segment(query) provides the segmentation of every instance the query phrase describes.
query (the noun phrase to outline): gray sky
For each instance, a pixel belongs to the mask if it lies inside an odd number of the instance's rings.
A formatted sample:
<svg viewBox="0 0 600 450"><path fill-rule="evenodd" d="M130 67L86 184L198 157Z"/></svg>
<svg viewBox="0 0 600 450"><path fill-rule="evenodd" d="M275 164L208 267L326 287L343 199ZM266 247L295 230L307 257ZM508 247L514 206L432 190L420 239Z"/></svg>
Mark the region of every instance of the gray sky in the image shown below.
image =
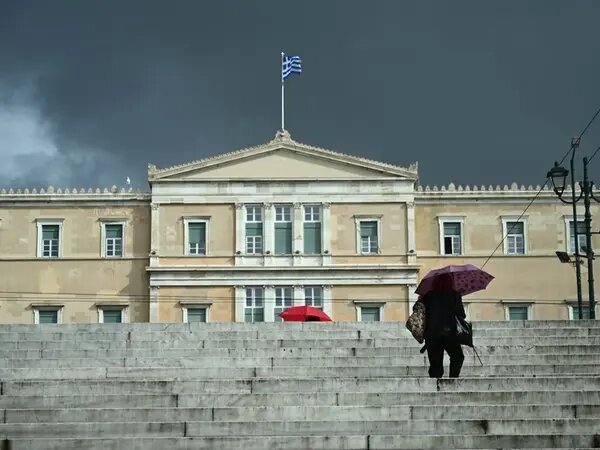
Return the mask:
<svg viewBox="0 0 600 450"><path fill-rule="evenodd" d="M297 141L403 165L419 160L421 184L478 184L541 183L548 168L568 150L570 137L580 131L600 105L600 1L352 1L147 1L48 1L0 0L0 187L121 185L129 175L135 187L146 189L147 162L165 167L271 140L280 123L280 51L302 56L304 73L286 83L286 127ZM584 138L580 154L590 153L600 145L600 118ZM600 157L590 171L595 175Z"/></svg>

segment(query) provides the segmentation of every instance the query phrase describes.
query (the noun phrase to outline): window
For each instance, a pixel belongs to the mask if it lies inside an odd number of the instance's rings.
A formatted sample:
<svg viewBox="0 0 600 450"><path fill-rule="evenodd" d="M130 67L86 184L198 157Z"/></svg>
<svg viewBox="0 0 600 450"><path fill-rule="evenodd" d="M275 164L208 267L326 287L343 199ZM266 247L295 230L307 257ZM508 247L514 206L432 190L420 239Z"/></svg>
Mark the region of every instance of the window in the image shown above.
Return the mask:
<svg viewBox="0 0 600 450"><path fill-rule="evenodd" d="M357 321L362 322L378 322L383 320L383 309L385 302L374 301L370 300L365 301L361 300L362 301L355 300L354 303L356 307Z"/></svg>
<svg viewBox="0 0 600 450"><path fill-rule="evenodd" d="M444 255L453 256L462 254L462 231L463 223L462 219L438 218L440 229L440 254Z"/></svg>
<svg viewBox="0 0 600 450"><path fill-rule="evenodd" d="M264 322L264 293L262 288L253 287L251 288L246 288L245 322Z"/></svg>
<svg viewBox="0 0 600 450"><path fill-rule="evenodd" d="M97 305L98 309L98 323L124 323L128 322L128 310L127 305L120 305L109 304L105 305Z"/></svg>
<svg viewBox="0 0 600 450"><path fill-rule="evenodd" d="M250 206L246 206L246 252L249 254L259 254L263 252L263 232L262 211L262 207L248 205Z"/></svg>
<svg viewBox="0 0 600 450"><path fill-rule="evenodd" d="M525 230L525 222L507 219L503 219L503 236L505 236L504 246L505 254L508 255L523 255L526 253Z"/></svg>
<svg viewBox="0 0 600 450"><path fill-rule="evenodd" d="M106 222L102 224L103 242L103 256L108 258L117 257L124 257L123 247L124 249L124 223L120 222Z"/></svg>
<svg viewBox="0 0 600 450"><path fill-rule="evenodd" d="M379 322L380 320L380 308L378 307L361 307L361 321L364 322Z"/></svg>
<svg viewBox="0 0 600 450"><path fill-rule="evenodd" d="M275 206L275 254L292 254L292 222L291 207L287 206Z"/></svg>
<svg viewBox="0 0 600 450"><path fill-rule="evenodd" d="M311 306L322 309L323 307L323 291L322 287L311 287L305 287L305 306Z"/></svg>
<svg viewBox="0 0 600 450"><path fill-rule="evenodd" d="M207 308L199 308L187 308L187 323L202 322L202 323L207 322Z"/></svg>
<svg viewBox="0 0 600 450"><path fill-rule="evenodd" d="M532 304L505 304L505 320L531 320L531 312Z"/></svg>
<svg viewBox="0 0 600 450"><path fill-rule="evenodd" d="M37 222L38 232L38 257L45 258L56 258L62 256L61 245L62 220L41 220Z"/></svg>
<svg viewBox="0 0 600 450"><path fill-rule="evenodd" d="M321 210L319 206L304 206L304 254L321 254Z"/></svg>
<svg viewBox="0 0 600 450"><path fill-rule="evenodd" d="M568 305L569 310L568 311L569 320L579 320L579 308L577 302ZM583 303L582 308L582 314L583 320L590 320L590 314L589 303Z"/></svg>
<svg viewBox="0 0 600 450"><path fill-rule="evenodd" d="M578 241L578 250L580 254L586 254L585 248L587 240L585 234L585 222L577 220L577 240L575 234L574 220L568 220L569 236L569 253L575 253L575 242Z"/></svg>
<svg viewBox="0 0 600 450"><path fill-rule="evenodd" d="M275 298L274 319L277 323L283 320L279 317L279 314L289 307L293 306L292 287L275 287Z"/></svg>
<svg viewBox="0 0 600 450"><path fill-rule="evenodd" d="M38 306L33 306L34 318L34 324L58 324L62 323L62 305L52 306L40 305Z"/></svg>
<svg viewBox="0 0 600 450"><path fill-rule="evenodd" d="M357 253L362 254L378 254L381 247L380 238L380 218L374 217L355 217L357 232Z"/></svg>
<svg viewBox="0 0 600 450"><path fill-rule="evenodd" d="M207 220L195 220L191 219L186 221L187 231L187 255L201 256L207 254Z"/></svg>
<svg viewBox="0 0 600 450"><path fill-rule="evenodd" d="M182 309L183 316L182 318L184 323L205 323L209 321L209 313L212 302L204 301L200 302L194 301L189 302L180 302Z"/></svg>

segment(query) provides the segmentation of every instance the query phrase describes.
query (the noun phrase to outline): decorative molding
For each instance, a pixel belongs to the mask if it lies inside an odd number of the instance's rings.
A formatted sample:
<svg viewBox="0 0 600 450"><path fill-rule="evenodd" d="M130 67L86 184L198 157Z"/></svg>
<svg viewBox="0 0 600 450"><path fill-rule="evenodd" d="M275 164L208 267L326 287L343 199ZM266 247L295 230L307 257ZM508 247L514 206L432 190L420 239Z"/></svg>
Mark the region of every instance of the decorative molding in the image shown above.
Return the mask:
<svg viewBox="0 0 600 450"><path fill-rule="evenodd" d="M384 175L400 176L407 179L417 181L418 164L412 164L407 168L387 163L347 154L309 145L294 141L286 130L279 130L273 139L264 144L245 148L182 164L155 170L150 174L150 178L155 180L207 167L215 166L236 160L253 156L281 149L285 149L310 156L339 162L362 167L380 172Z"/></svg>

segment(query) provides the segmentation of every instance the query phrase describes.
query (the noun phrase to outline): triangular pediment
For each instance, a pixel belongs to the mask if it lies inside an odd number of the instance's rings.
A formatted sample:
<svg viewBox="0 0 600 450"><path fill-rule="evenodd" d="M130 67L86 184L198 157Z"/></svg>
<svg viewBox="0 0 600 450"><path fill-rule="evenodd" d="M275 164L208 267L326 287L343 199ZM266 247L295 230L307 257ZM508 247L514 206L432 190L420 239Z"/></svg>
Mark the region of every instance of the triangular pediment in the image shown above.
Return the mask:
<svg viewBox="0 0 600 450"><path fill-rule="evenodd" d="M176 181L250 179L264 180L273 179L347 179L394 178L416 180L417 176L416 166L405 168L301 144L291 140L287 134L278 134L275 139L266 144L170 168L158 170L150 165L149 172L150 180Z"/></svg>

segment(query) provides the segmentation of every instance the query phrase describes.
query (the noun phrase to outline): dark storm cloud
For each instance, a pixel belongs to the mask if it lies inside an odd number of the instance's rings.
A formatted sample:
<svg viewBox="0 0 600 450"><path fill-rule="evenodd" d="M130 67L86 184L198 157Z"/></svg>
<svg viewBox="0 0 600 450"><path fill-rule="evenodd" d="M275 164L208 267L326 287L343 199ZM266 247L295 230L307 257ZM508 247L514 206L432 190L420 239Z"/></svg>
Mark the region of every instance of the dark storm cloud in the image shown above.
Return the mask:
<svg viewBox="0 0 600 450"><path fill-rule="evenodd" d="M270 140L279 125L279 51L299 53L303 58L304 74L288 82L286 124L297 141L404 165L419 159L421 180L423 184L467 183L471 184L540 183L549 166L567 150L569 138L583 127L600 103L600 40L594 30L600 16L600 4L592 1L437 2L289 1L152 2L148 1L54 2L0 0L0 152L6 163L0 170L0 185L119 185L129 175L137 187L145 187L146 163L168 166ZM600 144L600 122L585 137L582 153Z"/></svg>

